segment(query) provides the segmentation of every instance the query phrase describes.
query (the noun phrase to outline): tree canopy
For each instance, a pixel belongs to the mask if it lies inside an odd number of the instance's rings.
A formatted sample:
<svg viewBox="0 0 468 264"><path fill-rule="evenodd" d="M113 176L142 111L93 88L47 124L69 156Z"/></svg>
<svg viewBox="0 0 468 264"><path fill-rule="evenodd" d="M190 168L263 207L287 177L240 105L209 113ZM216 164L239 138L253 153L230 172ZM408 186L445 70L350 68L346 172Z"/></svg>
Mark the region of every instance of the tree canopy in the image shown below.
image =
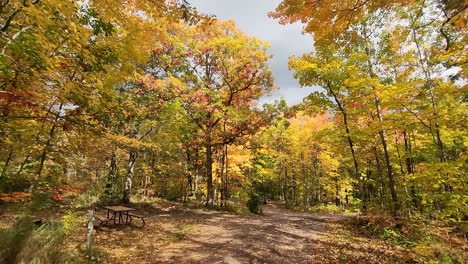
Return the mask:
<svg viewBox="0 0 468 264"><path fill-rule="evenodd" d="M314 36L314 49L308 53L290 58L289 67L301 86L319 86L318 90L305 97L300 105L287 106L283 99L270 104L259 105L263 97L276 89L269 63L268 43L243 33L232 20L223 22L199 12L186 1L140 0L112 1L0 0L0 189L4 195L1 201L14 201L12 193L40 194L53 200L65 200L62 186L79 187L98 194L97 199L130 203L132 199L154 196L172 200L199 201L208 206L227 207L230 201L286 200L288 207L308 210L316 206L333 205L343 210L366 212L382 211L401 216L420 216L451 221L460 226L466 224L467 209L466 148L466 6L463 1L441 1L398 0L390 1L283 0L270 15L281 23L302 23L304 32Z"/></svg>

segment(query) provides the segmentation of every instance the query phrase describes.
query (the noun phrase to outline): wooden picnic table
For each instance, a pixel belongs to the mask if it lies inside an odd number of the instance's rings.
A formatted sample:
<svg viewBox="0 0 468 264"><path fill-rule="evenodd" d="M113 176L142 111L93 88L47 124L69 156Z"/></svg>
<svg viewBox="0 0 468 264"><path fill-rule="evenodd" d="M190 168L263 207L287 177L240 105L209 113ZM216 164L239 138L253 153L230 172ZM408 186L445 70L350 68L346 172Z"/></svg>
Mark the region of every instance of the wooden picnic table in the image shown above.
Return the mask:
<svg viewBox="0 0 468 264"><path fill-rule="evenodd" d="M114 224L120 224L123 223L123 214L127 215L126 216L125 224L128 224L129 216L129 212L134 211L136 211L136 209L131 208L123 206L107 206L103 208L108 210L107 214L107 218L109 219L113 219L114 220ZM109 218L111 211L112 213L112 218ZM118 223L116 221L117 213L118 215Z"/></svg>

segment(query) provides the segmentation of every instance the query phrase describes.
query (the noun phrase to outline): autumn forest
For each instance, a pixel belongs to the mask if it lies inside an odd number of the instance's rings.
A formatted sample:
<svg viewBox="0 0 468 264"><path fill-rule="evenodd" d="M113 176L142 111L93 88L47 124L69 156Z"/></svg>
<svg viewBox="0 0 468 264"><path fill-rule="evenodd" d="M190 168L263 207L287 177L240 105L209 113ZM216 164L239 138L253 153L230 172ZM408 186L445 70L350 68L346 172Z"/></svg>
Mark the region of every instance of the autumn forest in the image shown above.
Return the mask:
<svg viewBox="0 0 468 264"><path fill-rule="evenodd" d="M7 238L0 243L0 263L441 263L466 263L468 246L467 105L467 3L461 0L283 0L266 15L278 24L301 23L304 34L312 36L309 52L299 56L290 54L288 67L298 86L318 87L298 104L290 105L283 99L261 103L265 97L278 90L270 64L269 43L241 31L232 20L222 21L197 9L195 1L167 0L0 0L0 236ZM97 211L109 205L124 205L142 212L147 226L99 224ZM239 238L238 252L218 245L219 235L238 232L247 236ZM280 242L300 227L303 242L285 242L282 248L271 249L268 244ZM197 236L213 243L190 252L187 241L197 241ZM285 234L272 233L271 227L283 226ZM277 236L272 243L265 235ZM248 249L256 246L259 256ZM298 218L302 224L290 226Z"/></svg>

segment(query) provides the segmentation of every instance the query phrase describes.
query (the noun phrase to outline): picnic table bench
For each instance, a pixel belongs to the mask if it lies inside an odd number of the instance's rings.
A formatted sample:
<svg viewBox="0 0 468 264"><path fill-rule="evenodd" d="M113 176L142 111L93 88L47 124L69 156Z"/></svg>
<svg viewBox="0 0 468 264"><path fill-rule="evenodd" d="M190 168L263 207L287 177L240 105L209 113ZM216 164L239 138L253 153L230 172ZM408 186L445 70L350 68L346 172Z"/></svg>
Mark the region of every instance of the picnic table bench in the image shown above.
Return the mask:
<svg viewBox="0 0 468 264"><path fill-rule="evenodd" d="M102 225L106 225L111 221L113 221L115 225L116 224L129 224L132 222L133 218L139 218L141 219L143 224L141 227L145 227L145 216L135 213L136 209L128 207L122 206L106 206L103 208L107 210L107 216L96 215L95 217L98 222L99 220L98 228Z"/></svg>
<svg viewBox="0 0 468 264"><path fill-rule="evenodd" d="M129 224L132 222L132 218L134 217L136 218L140 218L142 221L143 225L140 227L144 227L145 225L145 219L144 221L145 216L134 213L135 212L130 212L129 215L130 219Z"/></svg>
<svg viewBox="0 0 468 264"><path fill-rule="evenodd" d="M112 220L112 218L108 218L103 216L97 215L95 215L95 219L99 221L100 222L98 226L105 225L110 221Z"/></svg>
<svg viewBox="0 0 468 264"><path fill-rule="evenodd" d="M126 224L128 224L129 216L129 212L134 211L136 211L136 209L128 207L122 206L107 206L103 208L108 210L107 211L107 218L113 220L115 225L116 224L123 224L124 222L124 216L126 216L125 223ZM118 219L118 223L117 223L117 219Z"/></svg>

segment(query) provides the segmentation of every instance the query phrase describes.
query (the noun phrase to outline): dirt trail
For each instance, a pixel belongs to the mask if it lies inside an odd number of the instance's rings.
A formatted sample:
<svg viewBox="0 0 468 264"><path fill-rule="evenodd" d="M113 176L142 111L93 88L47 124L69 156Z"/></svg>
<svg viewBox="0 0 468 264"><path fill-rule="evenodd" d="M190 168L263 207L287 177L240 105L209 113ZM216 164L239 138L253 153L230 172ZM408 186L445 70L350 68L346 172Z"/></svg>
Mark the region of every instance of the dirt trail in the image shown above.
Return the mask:
<svg viewBox="0 0 468 264"><path fill-rule="evenodd" d="M314 244L317 244L329 224L347 216L340 215L316 214L305 214L288 211L281 208L281 204L271 204L264 207L264 216L244 216L224 214L217 214L199 218L193 226L193 231L182 240L157 249L152 256L152 263L309 263Z"/></svg>
<svg viewBox="0 0 468 264"><path fill-rule="evenodd" d="M95 234L95 262L107 264L134 263L142 264L165 263L181 264L190 263L210 264L215 263L323 263L361 263L370 264L393 263L416 263L409 254L409 250L366 235L354 223L357 221L339 221L347 219L351 220L357 216L351 215L315 213L311 214L295 212L285 209L282 203L272 203L263 207L264 215L235 215L201 208L185 207L178 203L160 202L156 203L142 203L132 205L147 217L145 228L140 228L138 218L133 225L108 225ZM83 238L86 234L86 226L81 232L75 232L69 242L71 249L76 248L83 244Z"/></svg>

